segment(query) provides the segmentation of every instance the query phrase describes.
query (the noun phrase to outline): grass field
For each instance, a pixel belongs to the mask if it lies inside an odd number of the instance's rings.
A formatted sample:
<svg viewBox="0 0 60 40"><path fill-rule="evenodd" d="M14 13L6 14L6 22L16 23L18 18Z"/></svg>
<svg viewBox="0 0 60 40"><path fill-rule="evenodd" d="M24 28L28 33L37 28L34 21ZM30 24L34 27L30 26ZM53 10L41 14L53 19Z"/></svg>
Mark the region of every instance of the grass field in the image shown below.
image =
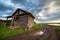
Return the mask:
<svg viewBox="0 0 60 40"><path fill-rule="evenodd" d="M19 28L21 29L14 29L14 30L4 27L4 25L2 24L0 24L0 39L3 39L7 37L13 36L19 34L21 34L26 33L31 31L24 31L26 30ZM32 30L36 30L40 28L42 26L39 24L35 24L32 28L31 32Z"/></svg>
<svg viewBox="0 0 60 40"><path fill-rule="evenodd" d="M60 26L51 26L54 28L58 31L60 31Z"/></svg>
<svg viewBox="0 0 60 40"><path fill-rule="evenodd" d="M0 39L3 39L7 37L13 36L18 34L22 34L33 31L38 29L43 26L40 24L35 24L30 31L26 31L23 29L22 28L18 29L14 29L14 30L4 27L4 25L2 24L0 24ZM60 35L60 26L51 26L53 27L57 30L59 35Z"/></svg>

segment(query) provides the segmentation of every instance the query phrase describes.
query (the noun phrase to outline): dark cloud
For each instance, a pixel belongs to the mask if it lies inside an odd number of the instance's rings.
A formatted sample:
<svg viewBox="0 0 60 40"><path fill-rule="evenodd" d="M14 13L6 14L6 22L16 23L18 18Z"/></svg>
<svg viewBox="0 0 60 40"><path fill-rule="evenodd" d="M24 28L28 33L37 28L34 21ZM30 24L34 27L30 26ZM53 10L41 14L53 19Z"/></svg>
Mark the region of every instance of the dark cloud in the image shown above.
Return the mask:
<svg viewBox="0 0 60 40"><path fill-rule="evenodd" d="M0 5L0 11L11 10L13 9L11 7L7 7L1 4Z"/></svg>
<svg viewBox="0 0 60 40"><path fill-rule="evenodd" d="M54 11L52 12L52 14L48 14L48 11L47 10L51 9L48 7L50 4L49 4L51 1L56 1L54 5L55 5L57 6L60 5L60 1L59 0L0 0L0 17L2 17L1 15L3 15L4 14L5 17L6 15L12 15L13 11L15 11L17 8L21 8L21 9L31 12L35 16L35 20L41 21L40 22L44 22L44 21L46 22L46 21L49 21L52 20L60 16L60 15L56 14L57 12L56 13L53 13ZM40 20L37 18L36 14L38 14L39 12L42 12L41 14L43 15L44 14L44 15L47 19L46 20L45 19L43 20L43 19L40 19ZM42 12L42 11L45 11L45 12ZM45 7L46 7L46 8ZM45 9L44 8L45 8ZM58 11L58 10L57 11ZM45 13L46 12L46 13Z"/></svg>
<svg viewBox="0 0 60 40"><path fill-rule="evenodd" d="M17 4L21 3L19 4L25 4L26 0L10 0L14 3Z"/></svg>
<svg viewBox="0 0 60 40"><path fill-rule="evenodd" d="M13 3L23 5L26 9L27 10L33 13L35 13L35 11L38 12L40 11L43 6L44 6L46 1L45 2L41 0L27 0L29 1L25 0L11 0Z"/></svg>

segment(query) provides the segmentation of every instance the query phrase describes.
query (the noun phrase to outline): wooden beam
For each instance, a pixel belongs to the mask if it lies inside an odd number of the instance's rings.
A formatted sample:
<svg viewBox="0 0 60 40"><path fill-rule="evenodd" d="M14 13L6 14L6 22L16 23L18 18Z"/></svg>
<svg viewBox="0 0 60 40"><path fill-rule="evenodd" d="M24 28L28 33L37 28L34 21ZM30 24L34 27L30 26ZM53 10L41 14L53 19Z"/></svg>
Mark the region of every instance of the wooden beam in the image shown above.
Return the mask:
<svg viewBox="0 0 60 40"><path fill-rule="evenodd" d="M6 23L6 27L7 27L8 19L7 17Z"/></svg>
<svg viewBox="0 0 60 40"><path fill-rule="evenodd" d="M12 17L11 26L13 25L14 16Z"/></svg>

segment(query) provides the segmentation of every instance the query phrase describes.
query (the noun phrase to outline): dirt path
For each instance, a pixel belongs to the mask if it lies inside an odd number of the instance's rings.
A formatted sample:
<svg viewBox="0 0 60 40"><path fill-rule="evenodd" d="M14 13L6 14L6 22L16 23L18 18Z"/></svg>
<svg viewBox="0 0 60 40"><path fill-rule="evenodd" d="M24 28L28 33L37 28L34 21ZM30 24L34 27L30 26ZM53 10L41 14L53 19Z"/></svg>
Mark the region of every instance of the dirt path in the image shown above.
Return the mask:
<svg viewBox="0 0 60 40"><path fill-rule="evenodd" d="M3 39L6 40L57 40L57 37L54 29L50 27L45 25L46 26L44 26L40 29L36 31L30 33L22 34L24 35L19 35L19 34L11 37L9 38Z"/></svg>

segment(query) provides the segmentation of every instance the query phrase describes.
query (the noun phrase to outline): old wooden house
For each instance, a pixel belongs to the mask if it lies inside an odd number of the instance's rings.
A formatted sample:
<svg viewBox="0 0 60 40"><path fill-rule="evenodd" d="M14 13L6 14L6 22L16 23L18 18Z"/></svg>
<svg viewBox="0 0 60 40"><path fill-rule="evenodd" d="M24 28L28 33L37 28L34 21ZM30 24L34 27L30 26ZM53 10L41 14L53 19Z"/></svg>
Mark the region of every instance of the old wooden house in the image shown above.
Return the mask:
<svg viewBox="0 0 60 40"><path fill-rule="evenodd" d="M28 27L30 29L34 24L34 16L30 13L24 10L18 8L12 15L13 16L8 16L7 19L10 18L12 18L11 23L10 29L11 27L13 29L22 27L27 29Z"/></svg>

